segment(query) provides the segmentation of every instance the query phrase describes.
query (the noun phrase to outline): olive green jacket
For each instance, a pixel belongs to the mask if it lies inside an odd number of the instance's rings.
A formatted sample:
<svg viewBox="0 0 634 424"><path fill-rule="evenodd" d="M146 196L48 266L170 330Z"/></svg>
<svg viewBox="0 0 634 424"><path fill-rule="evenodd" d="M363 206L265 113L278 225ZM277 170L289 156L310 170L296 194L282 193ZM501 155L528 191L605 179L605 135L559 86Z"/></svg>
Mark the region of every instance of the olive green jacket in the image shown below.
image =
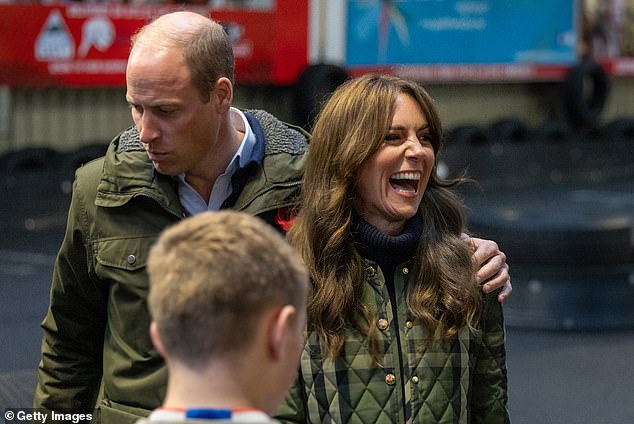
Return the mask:
<svg viewBox="0 0 634 424"><path fill-rule="evenodd" d="M363 301L377 317L379 343L384 349L381 366L372 366L366 338L355 329L347 329L342 353L334 360L324 359L316 333L309 331L302 354L298 378L275 417L282 422L311 423L382 423L459 424L474 423L498 424L510 422L507 407L507 385L502 308L495 294L486 294L480 332L475 334L464 327L452 340L428 342L429 334L422 322L408 316L406 302L407 280L410 274L407 263L397 268L394 276L399 328L396 328L388 291L381 271L372 261L367 261L366 278Z"/></svg>
<svg viewBox="0 0 634 424"><path fill-rule="evenodd" d="M43 339L34 407L57 411L84 411L92 413L96 402L98 410L94 413L105 423L133 422L161 404L166 389L166 371L163 361L152 345L148 332L150 320L146 305L148 282L145 266L150 247L162 230L186 216L179 200L175 179L157 173L139 141L137 130L131 127L112 141L105 156L80 168L76 174L65 236L55 263L48 313L42 323ZM264 111L246 111L246 115L256 135L256 149L261 160L252 163L241 179L239 194L231 208L262 217L273 224L279 209L296 205L307 148L307 134L280 121Z"/></svg>

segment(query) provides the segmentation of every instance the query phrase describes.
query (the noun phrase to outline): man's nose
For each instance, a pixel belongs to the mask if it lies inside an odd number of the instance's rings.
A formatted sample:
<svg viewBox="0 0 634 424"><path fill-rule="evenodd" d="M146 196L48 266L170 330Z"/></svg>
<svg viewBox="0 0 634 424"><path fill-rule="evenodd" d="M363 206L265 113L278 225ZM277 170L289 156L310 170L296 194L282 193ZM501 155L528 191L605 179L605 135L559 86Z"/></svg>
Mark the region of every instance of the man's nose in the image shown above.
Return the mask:
<svg viewBox="0 0 634 424"><path fill-rule="evenodd" d="M151 114L147 112L144 112L139 121L139 124L137 129L139 133L140 141L145 144L150 143L158 138L160 134L159 128Z"/></svg>

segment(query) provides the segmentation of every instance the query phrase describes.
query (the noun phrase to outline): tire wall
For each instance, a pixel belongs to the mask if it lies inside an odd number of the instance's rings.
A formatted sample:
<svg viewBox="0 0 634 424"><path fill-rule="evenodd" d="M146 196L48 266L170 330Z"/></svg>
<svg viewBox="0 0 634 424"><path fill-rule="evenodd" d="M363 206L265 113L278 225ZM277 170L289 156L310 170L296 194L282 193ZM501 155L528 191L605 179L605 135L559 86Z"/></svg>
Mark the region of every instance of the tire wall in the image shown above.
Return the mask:
<svg viewBox="0 0 634 424"><path fill-rule="evenodd" d="M124 98L126 89L9 89L5 87L0 105L0 153L29 147L50 147L61 151L74 149L101 140L108 141L119 131L132 123ZM547 121L566 119L561 92L554 83L515 84L431 84L426 86L438 105L445 127L449 128L466 123L484 125L505 118L516 118L531 126L537 126ZM234 104L240 107L259 108L265 109L285 120L292 121L292 89L288 87L237 87ZM608 100L600 118L601 123L621 117L634 117L634 77L612 79Z"/></svg>

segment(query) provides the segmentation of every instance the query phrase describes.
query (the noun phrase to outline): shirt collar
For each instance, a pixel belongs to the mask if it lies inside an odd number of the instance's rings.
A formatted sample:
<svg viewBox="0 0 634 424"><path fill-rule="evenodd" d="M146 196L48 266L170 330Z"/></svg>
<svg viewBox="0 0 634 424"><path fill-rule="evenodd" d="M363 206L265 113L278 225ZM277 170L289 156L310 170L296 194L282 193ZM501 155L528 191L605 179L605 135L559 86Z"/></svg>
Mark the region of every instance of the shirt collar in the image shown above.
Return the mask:
<svg viewBox="0 0 634 424"><path fill-rule="evenodd" d="M243 112L236 108L231 107L231 110L239 115L243 122L245 130L244 136L242 141L236 153L232 159L232 163L236 158L239 164L239 168L243 168L247 166L249 162L253 161L253 154L255 143L255 136L253 131L249 124L247 119Z"/></svg>
<svg viewBox="0 0 634 424"><path fill-rule="evenodd" d="M150 417L150 421L164 421L168 422L177 421L187 421L187 419L206 420L228 420L238 422L246 422L250 423L263 422L272 422L271 418L265 413L259 410L248 408L216 409L218 408L191 408L187 409L181 408L168 408L160 407L151 412Z"/></svg>

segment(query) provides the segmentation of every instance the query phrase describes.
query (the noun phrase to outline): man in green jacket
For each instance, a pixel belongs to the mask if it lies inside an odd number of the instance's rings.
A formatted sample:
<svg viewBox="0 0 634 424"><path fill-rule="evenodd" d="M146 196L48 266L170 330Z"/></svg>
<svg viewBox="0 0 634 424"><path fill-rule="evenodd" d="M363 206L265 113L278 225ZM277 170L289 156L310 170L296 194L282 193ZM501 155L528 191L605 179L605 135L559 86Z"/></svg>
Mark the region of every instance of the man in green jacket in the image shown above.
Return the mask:
<svg viewBox="0 0 634 424"><path fill-rule="evenodd" d="M104 157L79 169L76 177L65 237L55 264L49 311L42 325L44 336L35 401L36 407L59 411L83 410L91 413L96 401L103 422L131 422L161 404L165 390L166 374L162 359L152 346L148 331L150 321L146 303L148 287L145 265L149 249L162 229L186 216L210 209L230 208L256 215L275 225L283 220L282 212L296 204L307 145L307 134L283 123L264 111L240 111L231 107L233 92L233 59L231 46L220 25L198 14L180 12L161 17L135 37L127 69L127 95L135 125L115 138ZM204 62L199 59L206 54L212 59Z"/></svg>
<svg viewBox="0 0 634 424"><path fill-rule="evenodd" d="M113 139L104 158L89 163L77 171L65 236L56 259L51 290L49 310L42 324L44 334L34 406L46 410L94 413L103 423L131 423L160 405L165 394L166 372L163 361L152 345L148 331L150 319L147 309L148 280L145 268L148 252L161 230L185 217L208 210L233 209L255 215L284 231L289 223L288 213L297 203L304 162L308 147L308 135L300 129L283 123L264 111L240 111L233 107L233 55L230 42L220 25L198 14L181 11L162 16L143 28L134 38L126 72L127 98L135 125ZM480 273L489 291L506 283L506 294L511 293L505 257L495 243L480 240L474 257L482 266Z"/></svg>

